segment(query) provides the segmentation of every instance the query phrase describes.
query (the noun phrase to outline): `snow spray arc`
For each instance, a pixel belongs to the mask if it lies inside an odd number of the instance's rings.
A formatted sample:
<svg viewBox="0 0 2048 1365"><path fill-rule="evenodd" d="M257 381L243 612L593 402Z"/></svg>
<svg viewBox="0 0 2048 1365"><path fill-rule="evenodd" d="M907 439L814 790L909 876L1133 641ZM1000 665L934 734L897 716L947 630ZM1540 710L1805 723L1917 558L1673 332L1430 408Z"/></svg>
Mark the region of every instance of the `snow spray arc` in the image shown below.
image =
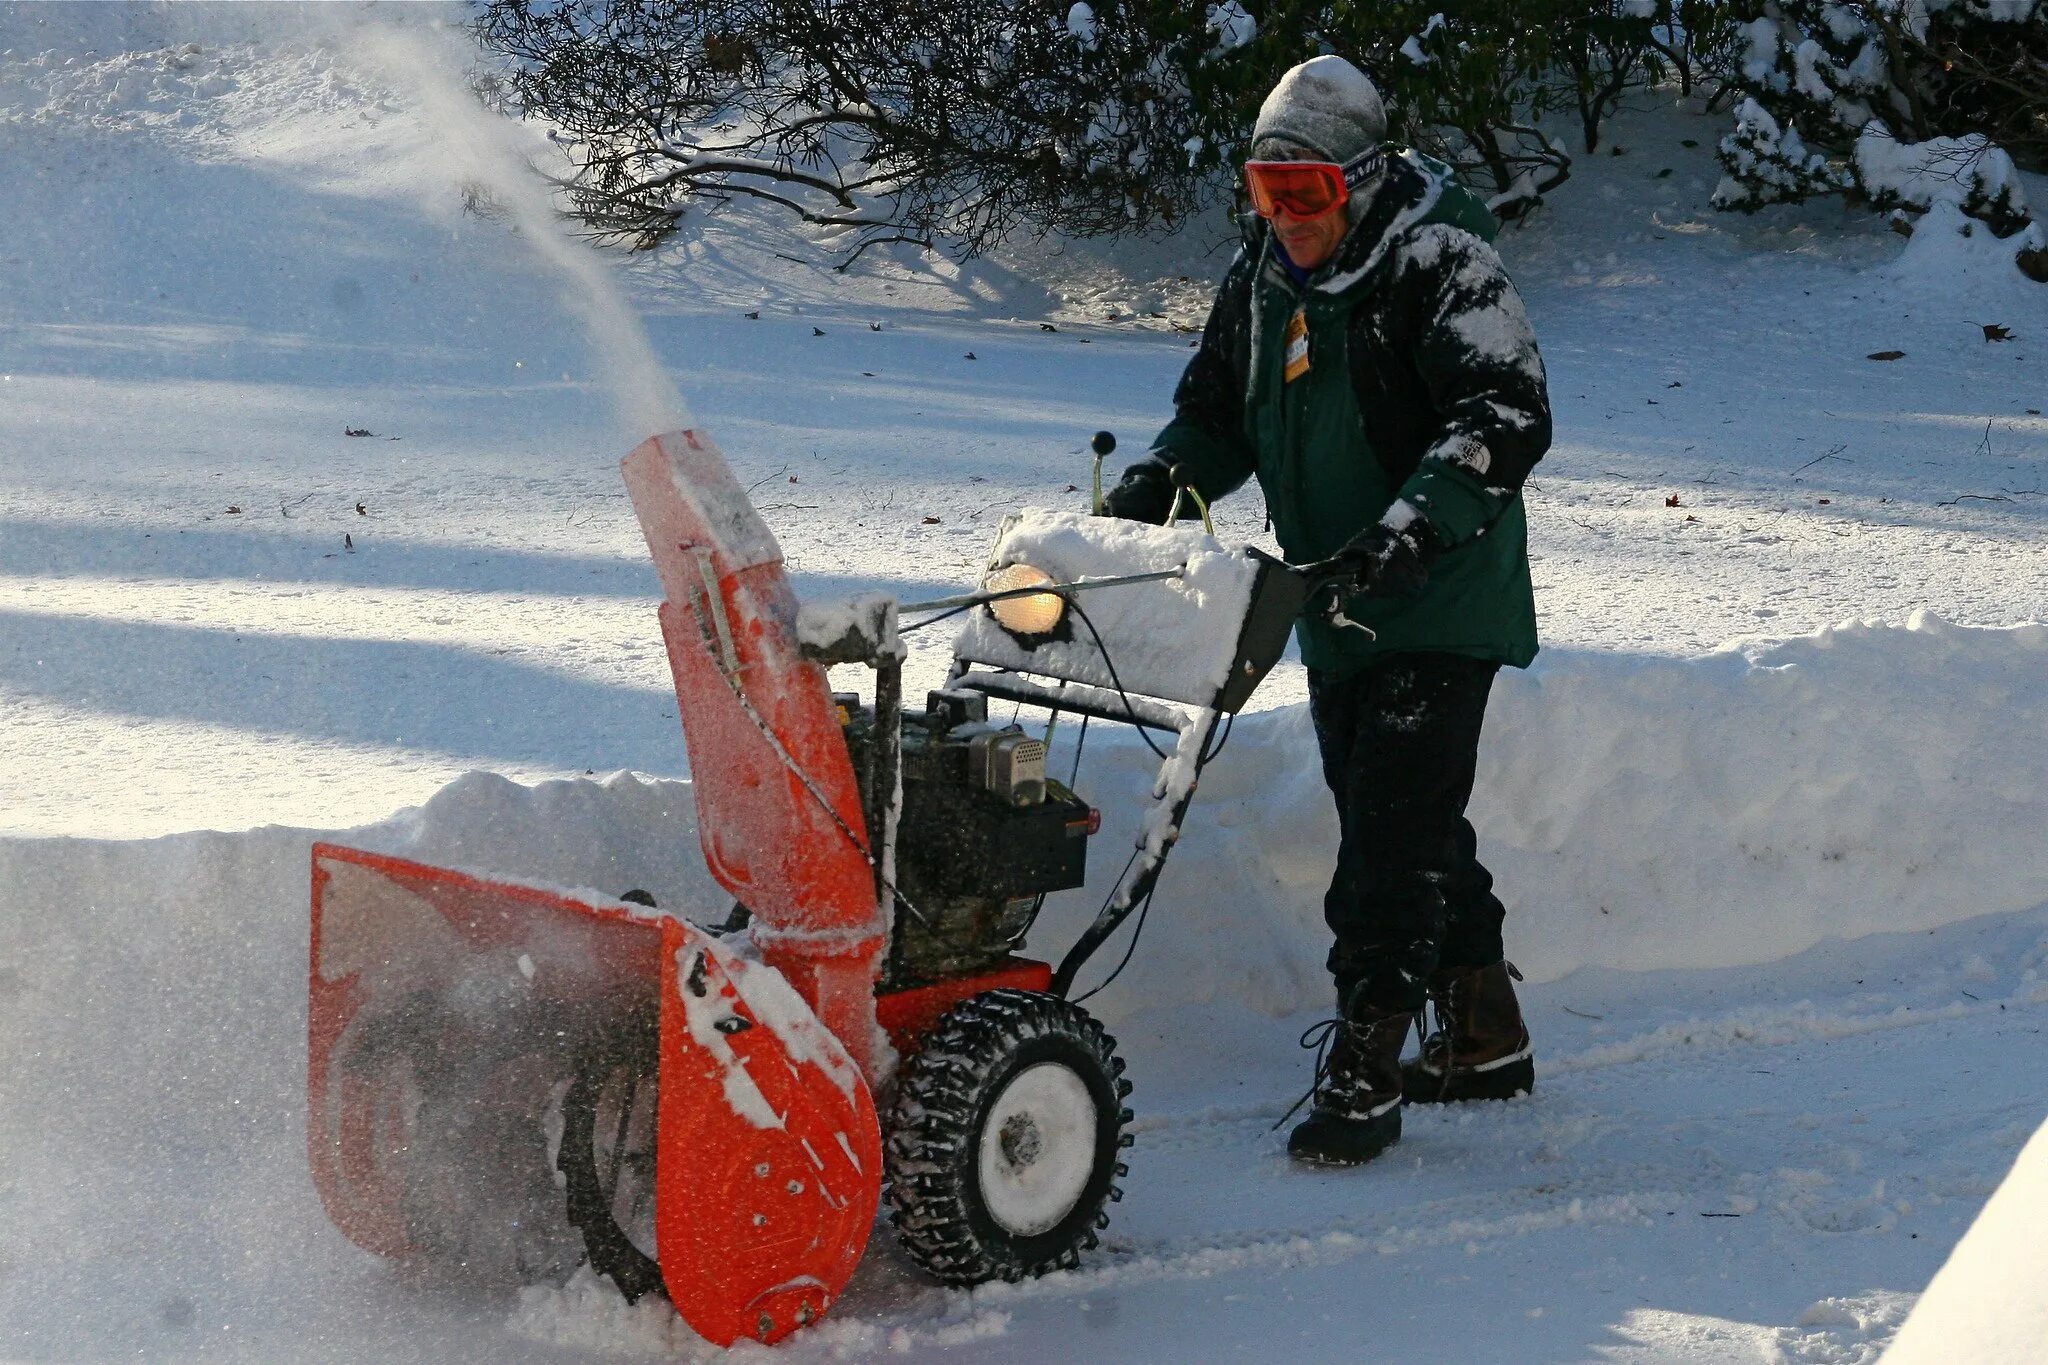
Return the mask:
<svg viewBox="0 0 2048 1365"><path fill-rule="evenodd" d="M349 53L370 71L417 101L419 117L437 134L436 148L458 183L483 186L516 227L518 237L559 280L564 307L580 320L627 441L636 442L650 433L693 426L683 399L659 361L638 318L619 291L600 253L566 234L545 183L530 163L519 126L482 108L459 75L464 53L453 31L377 25L349 34Z"/></svg>

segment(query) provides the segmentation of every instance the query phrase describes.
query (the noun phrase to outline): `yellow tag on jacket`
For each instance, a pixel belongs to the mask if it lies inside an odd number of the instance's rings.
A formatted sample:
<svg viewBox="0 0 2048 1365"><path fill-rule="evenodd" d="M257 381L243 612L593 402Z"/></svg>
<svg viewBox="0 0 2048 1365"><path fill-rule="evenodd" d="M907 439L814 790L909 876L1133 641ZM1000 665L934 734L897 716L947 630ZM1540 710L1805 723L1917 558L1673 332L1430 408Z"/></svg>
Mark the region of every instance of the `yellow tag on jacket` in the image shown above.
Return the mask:
<svg viewBox="0 0 2048 1365"><path fill-rule="evenodd" d="M1287 323L1285 334L1284 381L1291 384L1310 369L1306 316L1303 309L1298 307Z"/></svg>

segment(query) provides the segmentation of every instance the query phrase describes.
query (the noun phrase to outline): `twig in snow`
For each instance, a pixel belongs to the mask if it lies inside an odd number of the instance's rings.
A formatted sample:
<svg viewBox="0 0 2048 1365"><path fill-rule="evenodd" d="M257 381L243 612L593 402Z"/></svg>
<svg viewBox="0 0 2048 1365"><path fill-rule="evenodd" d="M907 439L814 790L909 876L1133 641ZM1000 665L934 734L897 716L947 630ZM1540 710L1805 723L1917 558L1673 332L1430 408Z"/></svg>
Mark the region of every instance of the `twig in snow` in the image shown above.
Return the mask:
<svg viewBox="0 0 2048 1365"><path fill-rule="evenodd" d="M1737 1212L1710 1212L1702 1211L1699 1216L1711 1218L1738 1218L1744 1215Z"/></svg>
<svg viewBox="0 0 2048 1365"><path fill-rule="evenodd" d="M1979 500L1991 502L2008 502L2012 499L2002 495L1984 495L1962 494L1955 498L1938 502L1936 506L1954 506L1965 500Z"/></svg>
<svg viewBox="0 0 2048 1365"><path fill-rule="evenodd" d="M1587 1013L1576 1010L1568 1006L1560 1006L1566 1013L1582 1019L1594 1021L1604 1021L1604 1015Z"/></svg>
<svg viewBox="0 0 2048 1365"><path fill-rule="evenodd" d="M1960 994L1970 999L1981 1003L1981 998L1966 990L1960 990Z"/></svg>
<svg viewBox="0 0 2048 1365"><path fill-rule="evenodd" d="M1843 456L1839 453L1847 448L1845 444L1838 444L1829 451L1809 461L1792 471L1793 477L1816 464L1832 459L1847 463L1856 462Z"/></svg>
<svg viewBox="0 0 2048 1365"><path fill-rule="evenodd" d="M747 487L745 491L749 496L757 489L779 477L787 474L787 464L781 466L775 471L763 477Z"/></svg>

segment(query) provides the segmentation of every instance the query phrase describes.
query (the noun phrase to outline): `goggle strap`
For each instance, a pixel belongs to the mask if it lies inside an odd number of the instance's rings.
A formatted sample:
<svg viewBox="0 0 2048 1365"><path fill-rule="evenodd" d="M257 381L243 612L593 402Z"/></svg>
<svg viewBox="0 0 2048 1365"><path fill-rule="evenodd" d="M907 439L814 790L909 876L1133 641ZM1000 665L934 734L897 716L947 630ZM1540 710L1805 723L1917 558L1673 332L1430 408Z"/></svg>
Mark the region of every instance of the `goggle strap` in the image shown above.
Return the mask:
<svg viewBox="0 0 2048 1365"><path fill-rule="evenodd" d="M1343 167L1342 174L1346 189L1353 189L1378 175L1382 169L1385 161L1385 151L1382 147L1370 150Z"/></svg>

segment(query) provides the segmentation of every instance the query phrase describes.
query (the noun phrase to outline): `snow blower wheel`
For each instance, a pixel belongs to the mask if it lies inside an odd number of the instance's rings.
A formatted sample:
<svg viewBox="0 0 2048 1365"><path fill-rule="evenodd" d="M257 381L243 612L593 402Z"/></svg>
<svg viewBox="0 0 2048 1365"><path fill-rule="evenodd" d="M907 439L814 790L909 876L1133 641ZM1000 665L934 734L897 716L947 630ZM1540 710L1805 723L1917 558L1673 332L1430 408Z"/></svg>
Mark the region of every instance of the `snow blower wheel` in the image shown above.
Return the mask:
<svg viewBox="0 0 2048 1365"><path fill-rule="evenodd" d="M885 1146L892 1220L907 1252L920 1267L944 1284L969 1285L996 1279L1014 1281L1074 1267L1108 1221L1104 1205L1121 1197L1114 1180L1127 1172L1117 1154L1133 1140L1122 1129L1132 1116L1121 1100L1131 1092L1111 1037L1081 1007L1047 993L1000 988L973 996L940 1019L899 1078Z"/></svg>
<svg viewBox="0 0 2048 1365"><path fill-rule="evenodd" d="M591 1267L613 1281L628 1302L666 1292L653 1235L656 1180L656 1033L651 1023L623 1026L603 1036L582 1058L561 1104L562 1126L556 1164L565 1184L567 1220L581 1233Z"/></svg>

